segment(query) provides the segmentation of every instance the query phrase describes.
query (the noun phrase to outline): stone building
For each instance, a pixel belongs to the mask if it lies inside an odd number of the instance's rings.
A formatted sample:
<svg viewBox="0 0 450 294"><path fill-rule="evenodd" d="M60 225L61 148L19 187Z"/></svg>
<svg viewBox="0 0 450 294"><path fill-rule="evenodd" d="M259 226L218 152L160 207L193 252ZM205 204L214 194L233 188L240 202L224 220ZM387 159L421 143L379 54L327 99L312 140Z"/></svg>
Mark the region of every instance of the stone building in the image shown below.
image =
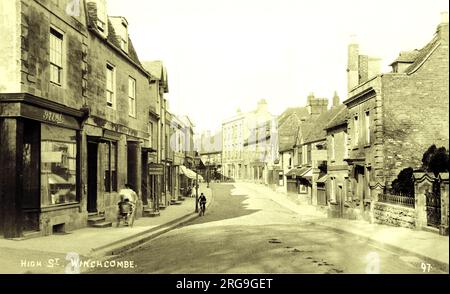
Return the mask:
<svg viewBox="0 0 450 294"><path fill-rule="evenodd" d="M209 131L202 133L197 144L197 149L202 161L205 165L205 169L202 174L205 181L209 182L222 179L222 140L222 134L221 130L213 134Z"/></svg>
<svg viewBox="0 0 450 294"><path fill-rule="evenodd" d="M306 107L299 107L295 108L289 108L280 115L277 119L278 124L279 166L278 179L279 181L277 190L283 192L288 192L287 179L286 175L294 166L294 148L299 130L301 124L309 118L309 114ZM297 192L295 185L290 185L289 190L293 193Z"/></svg>
<svg viewBox="0 0 450 294"><path fill-rule="evenodd" d="M222 150L223 154L223 171L225 176L236 180L243 179L245 174L250 175L250 170L251 168L249 164L244 164L244 144L246 139L252 136L252 131L256 129L259 124L273 119L273 115L269 112L266 100L263 99L258 102L257 108L253 111L247 112L242 112L238 110L236 115L224 121L222 125L223 142L223 146Z"/></svg>
<svg viewBox="0 0 450 294"><path fill-rule="evenodd" d="M328 99L315 97L312 92L307 98L306 113L304 109L301 109L298 115L297 121L300 119L296 129L292 128L281 127L283 133L285 128L288 130L287 134L293 134L291 138L283 139L286 135L280 134L280 144L290 144L285 147L288 152L283 151L282 162L284 166L288 160L291 167L288 171L284 173L286 184L286 192L291 196L294 201L311 203L312 198L311 181L307 179L311 176L311 169L308 165L311 158L311 151L306 144L303 148L304 140L310 131L315 128L314 122L318 117L327 112L328 104ZM294 138L293 144L291 148L292 138ZM312 145L308 145L310 149Z"/></svg>
<svg viewBox="0 0 450 294"><path fill-rule="evenodd" d="M80 6L74 15L66 13L69 1L18 1L0 1L0 15L6 21L0 22L0 33L11 40L0 43L0 65L0 155L2 164L0 168L1 194L0 232L8 238L36 235L48 235L54 232L77 229L91 224L98 227L109 226L115 218L120 189L127 183L131 184L137 193L138 217L142 212L142 203L149 189L143 189L143 176L148 174L146 160L150 157L149 153L158 149L151 141L152 136L149 132L150 106L154 104L150 89L153 78L141 65L128 34L128 21L122 17L107 17L105 0L92 0L80 1Z"/></svg>
<svg viewBox="0 0 450 294"><path fill-rule="evenodd" d="M261 122L254 128L250 132L250 136L245 139L243 146L243 163L244 167L243 174L244 179L263 184L272 184L273 180L274 167L274 163L278 156L277 127L275 118L270 120Z"/></svg>
<svg viewBox="0 0 450 294"><path fill-rule="evenodd" d="M348 157L348 137L347 128L348 110L345 106L341 106L340 110L332 120L325 126L327 150L327 173L325 185L326 189L326 196L328 200L329 212L329 216L334 217L340 217L353 218L352 212L353 208L349 206L346 198L347 194L348 174L348 164L346 160Z"/></svg>
<svg viewBox="0 0 450 294"><path fill-rule="evenodd" d="M445 14L430 42L421 49L399 54L399 58L392 63L392 72L370 76L365 75L365 68L355 67L359 56L357 44L350 44L349 49L348 71L349 89L348 99L343 103L348 107L349 117L347 121L348 131L348 148L349 180L347 199L352 206L359 206L362 218L373 221L375 205L380 195L389 192L392 182L402 169L410 167L414 169L420 168L422 156L431 144L448 147L448 128L449 124L448 109L449 102L448 89L448 14Z"/></svg>
<svg viewBox="0 0 450 294"><path fill-rule="evenodd" d="M343 105L338 105L340 99L335 95L331 109L323 111L319 116L312 117L303 124L297 137L296 147L295 151L297 156L297 168L292 170L288 175L291 179L295 179L297 183L299 196L299 201L308 203L324 207L328 205L328 200L326 196L326 192L327 154L328 145L326 143L326 134L325 127L339 112L343 107Z"/></svg>
<svg viewBox="0 0 450 294"><path fill-rule="evenodd" d="M165 188L166 170L164 161L165 157L165 144L166 122L167 102L163 95L169 92L168 77L167 70L161 61L143 61L142 64L145 69L152 77L149 88L150 94L150 98L149 119L148 127L153 142L150 154L149 152L148 162L151 167L149 170L149 177L148 181L151 188L150 191L151 195L149 196L150 202L146 209L148 214L150 210L156 213L161 209L165 208L168 202L165 196Z"/></svg>

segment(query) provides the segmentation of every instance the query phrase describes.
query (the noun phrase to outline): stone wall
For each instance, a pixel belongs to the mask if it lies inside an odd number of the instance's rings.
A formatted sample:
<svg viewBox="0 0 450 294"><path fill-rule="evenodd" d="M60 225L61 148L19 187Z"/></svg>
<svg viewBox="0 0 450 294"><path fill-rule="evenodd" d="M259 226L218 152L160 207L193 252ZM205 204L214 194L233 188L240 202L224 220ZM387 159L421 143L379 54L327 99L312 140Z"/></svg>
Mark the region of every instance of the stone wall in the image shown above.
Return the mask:
<svg viewBox="0 0 450 294"><path fill-rule="evenodd" d="M386 179L389 184L403 168L411 167L415 169L420 168L422 156L429 146L435 143L437 147L444 146L448 148L449 134L449 119L448 112L449 102L448 81L449 77L448 72L448 36L441 38L436 48L416 71L410 74L403 74L391 73L383 75L383 98L385 126L384 133L386 157L385 161ZM441 32L445 30L444 26L440 28Z"/></svg>
<svg viewBox="0 0 450 294"><path fill-rule="evenodd" d="M377 223L395 226L410 228L415 228L415 224L416 220L415 215L415 210L412 208L396 205L378 202L374 204L374 208L373 212L375 221Z"/></svg>

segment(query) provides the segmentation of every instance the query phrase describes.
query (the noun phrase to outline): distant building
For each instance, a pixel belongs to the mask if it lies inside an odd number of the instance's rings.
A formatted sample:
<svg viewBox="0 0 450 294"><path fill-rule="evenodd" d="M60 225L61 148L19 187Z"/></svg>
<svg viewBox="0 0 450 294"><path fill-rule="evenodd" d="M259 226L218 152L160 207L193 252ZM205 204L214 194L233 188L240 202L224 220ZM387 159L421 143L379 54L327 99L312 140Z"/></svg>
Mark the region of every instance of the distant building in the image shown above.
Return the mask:
<svg viewBox="0 0 450 294"><path fill-rule="evenodd" d="M222 125L223 143L222 148L223 172L225 177L236 179L244 179L244 171L249 172L250 166L244 166L244 144L246 139L252 136L252 132L260 123L273 119L273 117L267 109L267 102L263 99L258 102L258 105L256 110L250 112L244 113L239 110L235 116L224 121Z"/></svg>

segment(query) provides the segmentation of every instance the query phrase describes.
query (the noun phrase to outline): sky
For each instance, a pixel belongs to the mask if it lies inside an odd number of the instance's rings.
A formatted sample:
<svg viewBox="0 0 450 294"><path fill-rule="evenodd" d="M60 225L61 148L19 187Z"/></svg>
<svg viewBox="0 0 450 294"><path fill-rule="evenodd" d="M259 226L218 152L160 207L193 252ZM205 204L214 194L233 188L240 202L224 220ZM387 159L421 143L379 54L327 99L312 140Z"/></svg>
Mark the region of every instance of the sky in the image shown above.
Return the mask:
<svg viewBox="0 0 450 294"><path fill-rule="evenodd" d="M197 133L207 130L218 131L224 119L234 116L237 110L250 111L255 109L258 100L265 98L272 114L279 115L288 107L300 107L305 105L308 94L313 93L317 97L323 97L331 99L336 90L342 103L347 97L346 80L347 46L353 34L360 45L360 53L382 58L382 72L390 72L389 64L398 56L400 51L419 49L431 40L441 19L441 12L450 10L446 0L219 0L108 0L108 15L123 16L128 20L130 37L141 61L162 60L168 71L169 91L166 95L171 113L179 115L188 115L194 123Z"/></svg>

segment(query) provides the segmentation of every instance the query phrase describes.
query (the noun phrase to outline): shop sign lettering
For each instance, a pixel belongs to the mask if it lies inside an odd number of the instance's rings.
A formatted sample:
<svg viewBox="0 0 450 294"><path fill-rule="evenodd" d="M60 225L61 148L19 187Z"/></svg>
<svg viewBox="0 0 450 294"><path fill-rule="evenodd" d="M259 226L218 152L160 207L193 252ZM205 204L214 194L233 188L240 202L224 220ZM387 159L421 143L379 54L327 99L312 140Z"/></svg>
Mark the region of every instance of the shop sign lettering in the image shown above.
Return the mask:
<svg viewBox="0 0 450 294"><path fill-rule="evenodd" d="M59 124L64 122L63 115L58 113L51 112L46 110L44 110L42 119L43 118L45 121L54 122L52 123L57 123Z"/></svg>

